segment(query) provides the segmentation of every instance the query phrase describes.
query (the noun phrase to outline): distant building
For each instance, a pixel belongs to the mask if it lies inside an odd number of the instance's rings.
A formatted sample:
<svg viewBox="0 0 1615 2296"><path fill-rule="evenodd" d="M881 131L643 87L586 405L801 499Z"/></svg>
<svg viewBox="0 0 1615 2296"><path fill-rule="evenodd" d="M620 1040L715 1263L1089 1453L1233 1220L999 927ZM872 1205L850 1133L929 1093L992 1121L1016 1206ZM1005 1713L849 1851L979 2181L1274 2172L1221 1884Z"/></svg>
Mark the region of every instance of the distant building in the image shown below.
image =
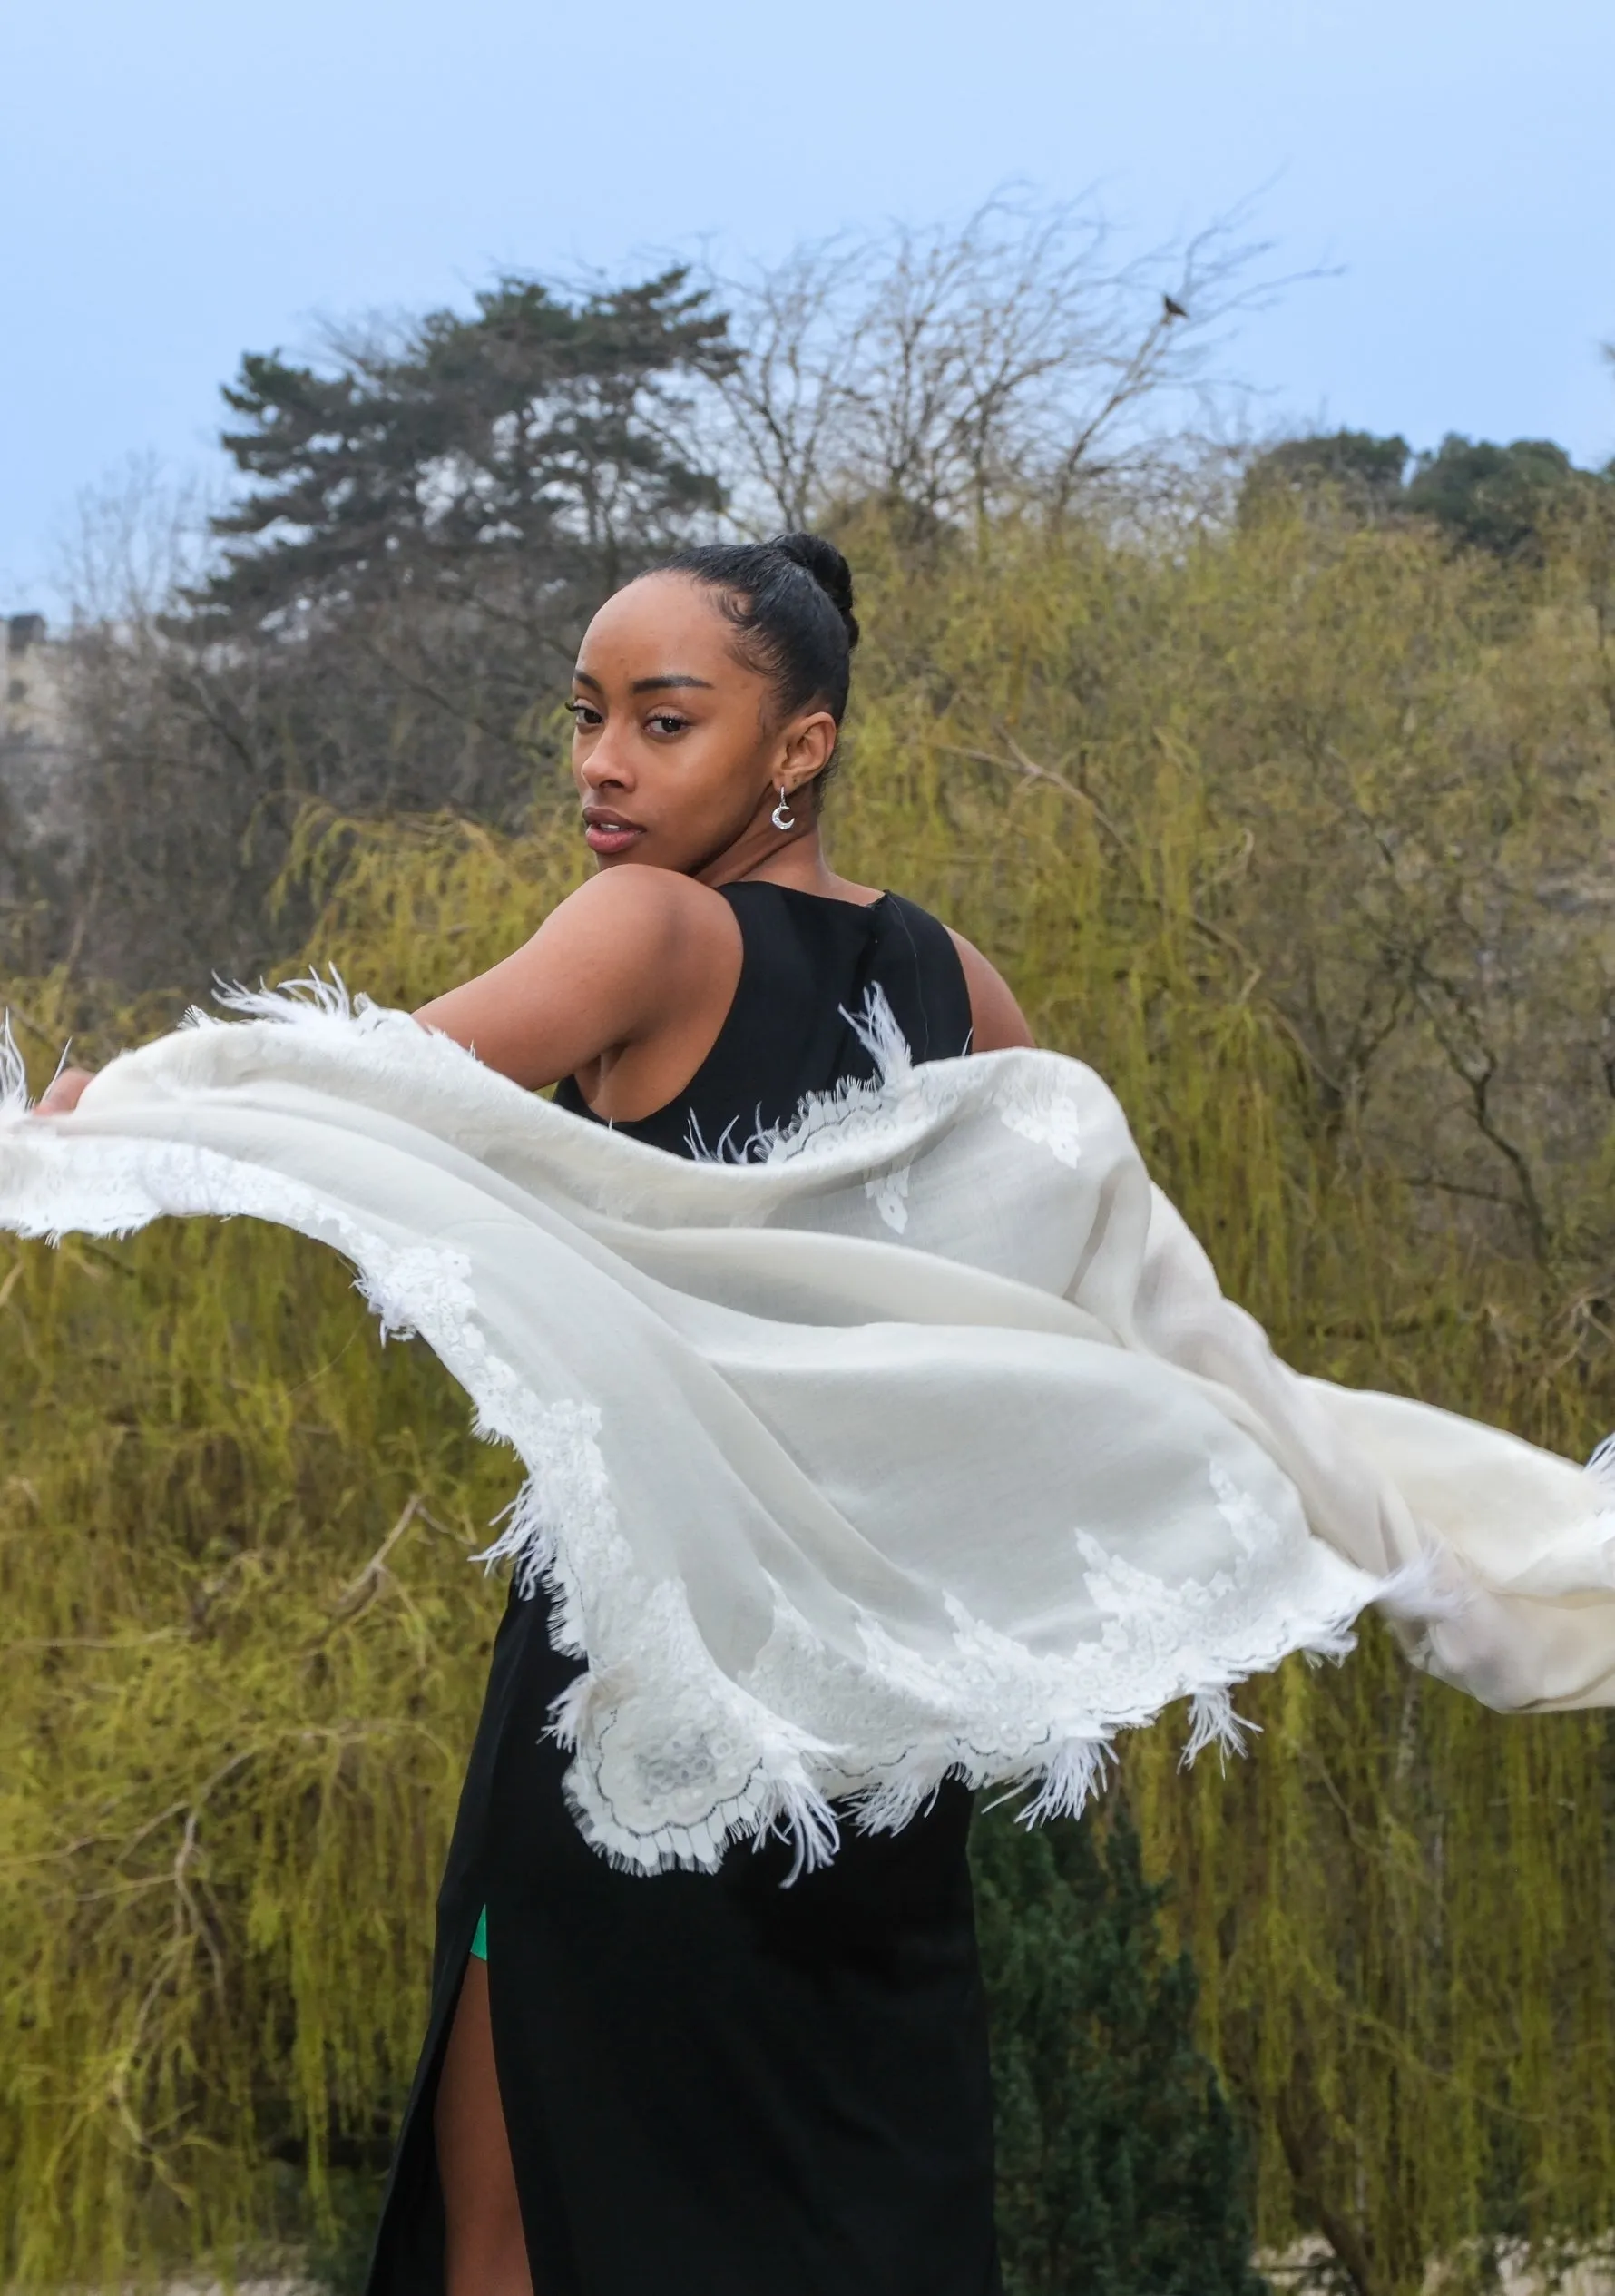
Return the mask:
<svg viewBox="0 0 1615 2296"><path fill-rule="evenodd" d="M0 686L0 800L12 837L30 845L62 835L71 806L68 786L71 747L66 648L48 636L45 618L36 612L10 614L5 624L4 679Z"/></svg>
<svg viewBox="0 0 1615 2296"><path fill-rule="evenodd" d="M13 613L5 623L5 683L0 695L0 751L7 760L31 752L64 754L66 746L66 714L62 649L48 638L44 616L36 613Z"/></svg>
<svg viewBox="0 0 1615 2296"><path fill-rule="evenodd" d="M49 638L44 616L26 612L11 615L4 623L4 659L0 661L0 927L60 904L77 872L83 848L82 800L72 736L68 646ZM5 951L10 959L13 946L7 930Z"/></svg>

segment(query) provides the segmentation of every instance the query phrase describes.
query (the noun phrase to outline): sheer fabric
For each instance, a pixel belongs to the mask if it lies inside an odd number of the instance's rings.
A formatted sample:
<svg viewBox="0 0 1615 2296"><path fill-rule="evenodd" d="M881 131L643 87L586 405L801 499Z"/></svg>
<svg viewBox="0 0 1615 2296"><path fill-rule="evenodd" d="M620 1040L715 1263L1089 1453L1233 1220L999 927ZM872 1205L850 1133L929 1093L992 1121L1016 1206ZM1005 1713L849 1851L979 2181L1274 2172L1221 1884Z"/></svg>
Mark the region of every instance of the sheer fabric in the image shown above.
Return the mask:
<svg viewBox="0 0 1615 2296"><path fill-rule="evenodd" d="M350 1260L385 1328L419 1331L466 1391L485 1430L519 1452L529 1479L487 1555L553 1590L556 1642L588 1661L556 1712L573 1813L588 1841L629 1868L714 1867L729 1840L783 1829L808 1866L834 1854L839 1802L867 1826L900 1826L945 1778L1023 1784L1035 1814L1078 1808L1101 1777L1113 1734L1188 1700L1187 1748L1238 1741L1234 1686L1295 1650L1340 1654L1365 1604L1386 1604L1414 1661L1499 1708L1574 1706L1615 1699L1615 1523L1600 1477L1498 1431L1402 1399L1300 1378L1276 1359L1258 1325L1222 1297L1208 1259L1146 1173L1115 1098L1087 1067L1043 1051L912 1065L877 1002L865 1017L882 1079L820 1100L739 1163L683 1161L589 1124L527 1094L407 1018L310 984L303 996L239 996L240 1020L203 1019L109 1065L68 1118L26 1118L15 1055L0 1134L0 1222L23 1234L128 1231L162 1215L259 1216L318 1238Z"/></svg>

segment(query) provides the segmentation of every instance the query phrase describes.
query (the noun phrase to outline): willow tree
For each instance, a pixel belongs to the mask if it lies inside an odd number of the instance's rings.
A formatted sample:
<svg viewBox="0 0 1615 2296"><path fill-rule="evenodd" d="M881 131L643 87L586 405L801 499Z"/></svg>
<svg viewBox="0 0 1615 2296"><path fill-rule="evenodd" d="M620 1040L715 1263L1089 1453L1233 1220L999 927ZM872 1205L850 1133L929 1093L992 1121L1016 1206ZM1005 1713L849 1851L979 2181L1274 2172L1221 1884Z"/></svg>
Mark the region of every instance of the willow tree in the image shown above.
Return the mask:
<svg viewBox="0 0 1615 2296"><path fill-rule="evenodd" d="M1420 1393L1578 1453L1615 1424L1609 1328L1609 928L1596 870L1615 780L1605 544L1597 531L1566 534L1542 569L1456 558L1418 530L1336 528L1279 505L1269 517L1159 551L1011 524L907 554L876 524L853 535L872 635L832 828L838 865L935 905L1003 963L1044 1041L1091 1060L1119 1090L1155 1170L1284 1353L1307 1369ZM152 1231L125 1246L5 1249L0 1549L9 1692L0 1710L0 2222L16 2281L126 2273L140 2256L241 2256L272 2236L288 2179L319 2207L334 2169L376 2161L411 2066L423 1995L431 1896L499 1598L464 1559L515 1479L510 1461L469 1441L463 1402L411 1346L378 1349L340 1268L309 1245L240 1223ZM1547 2256L1605 2241L1615 2215L1608 1735L1601 1716L1502 1720L1411 1673L1374 1628L1342 1669L1290 1664L1248 1688L1248 1759L1179 1772L1179 1718L1128 1745L1121 1786L1150 1875L1173 1885L1159 1918L1199 1974L1199 2035L1253 2138L1258 2241L1274 2253L1321 2240L1336 2288L1411 2296L1438 2267L1455 2289L1510 2240ZM308 815L293 859L316 956L385 1001L416 1000L519 941L579 870L563 800L510 839L446 820L366 827ZM103 1049L139 1025L39 981L15 986L42 1072L70 1022Z"/></svg>

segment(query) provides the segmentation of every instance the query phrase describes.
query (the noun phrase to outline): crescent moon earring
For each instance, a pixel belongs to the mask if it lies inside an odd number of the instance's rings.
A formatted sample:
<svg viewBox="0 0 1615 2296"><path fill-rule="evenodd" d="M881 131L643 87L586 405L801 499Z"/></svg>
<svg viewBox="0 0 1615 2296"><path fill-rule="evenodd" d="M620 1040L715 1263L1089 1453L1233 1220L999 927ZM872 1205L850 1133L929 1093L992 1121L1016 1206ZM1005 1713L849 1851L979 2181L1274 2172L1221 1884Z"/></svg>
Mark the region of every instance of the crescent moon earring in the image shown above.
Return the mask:
<svg viewBox="0 0 1615 2296"><path fill-rule="evenodd" d="M773 826L782 831L788 831L796 827L796 819L790 808L786 789L781 785L779 789L779 800L770 816Z"/></svg>

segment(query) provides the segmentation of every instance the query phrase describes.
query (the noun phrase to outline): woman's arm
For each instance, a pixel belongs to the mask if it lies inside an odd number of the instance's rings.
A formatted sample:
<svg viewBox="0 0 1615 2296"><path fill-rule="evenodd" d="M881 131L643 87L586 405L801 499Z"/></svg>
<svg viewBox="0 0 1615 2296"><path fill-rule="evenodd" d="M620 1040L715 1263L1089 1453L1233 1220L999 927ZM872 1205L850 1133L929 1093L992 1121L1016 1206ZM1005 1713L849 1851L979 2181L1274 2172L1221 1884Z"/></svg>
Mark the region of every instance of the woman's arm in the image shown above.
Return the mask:
<svg viewBox="0 0 1615 2296"><path fill-rule="evenodd" d="M515 1082L533 1089L599 1065L625 1059L654 1102L661 1070L672 1074L671 1092L697 1066L720 1026L739 975L739 932L729 905L709 888L672 872L629 864L595 877L557 908L527 943L494 966L420 1007L414 1017L425 1027L445 1033ZM91 1072L71 1067L61 1072L36 1105L35 1114L63 1116L76 1107Z"/></svg>

